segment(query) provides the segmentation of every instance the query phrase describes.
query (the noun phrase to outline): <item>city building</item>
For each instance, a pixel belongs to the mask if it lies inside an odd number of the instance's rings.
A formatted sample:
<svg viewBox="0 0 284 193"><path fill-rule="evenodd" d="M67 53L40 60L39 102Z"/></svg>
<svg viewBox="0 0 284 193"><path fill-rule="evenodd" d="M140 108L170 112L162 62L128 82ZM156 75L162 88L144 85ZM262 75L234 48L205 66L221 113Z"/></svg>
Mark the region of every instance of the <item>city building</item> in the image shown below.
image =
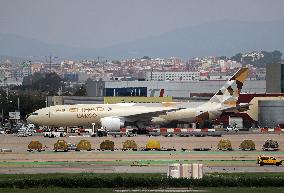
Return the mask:
<svg viewBox="0 0 284 193"><path fill-rule="evenodd" d="M284 93L284 63L275 63L273 64L267 65L266 74L266 92L269 93Z"/></svg>
<svg viewBox="0 0 284 193"><path fill-rule="evenodd" d="M200 80L200 73L198 72L171 72L168 71L164 72L145 72L145 80L148 81L184 81L196 81Z"/></svg>
<svg viewBox="0 0 284 193"><path fill-rule="evenodd" d="M172 102L172 97L104 97L104 104L108 104L125 103L157 103L168 102Z"/></svg>
<svg viewBox="0 0 284 193"><path fill-rule="evenodd" d="M187 99L192 98L198 99L196 93L202 93L207 96L203 99L208 99L207 93L211 94L214 93L218 90L224 85L226 81L222 80L210 81L96 81L88 80L86 83L87 95L90 96L153 96L161 96L161 91L162 91L163 96L170 96L174 99L179 99L183 98ZM248 93L265 93L265 81L263 80L258 81L252 80L247 80L241 92Z"/></svg>

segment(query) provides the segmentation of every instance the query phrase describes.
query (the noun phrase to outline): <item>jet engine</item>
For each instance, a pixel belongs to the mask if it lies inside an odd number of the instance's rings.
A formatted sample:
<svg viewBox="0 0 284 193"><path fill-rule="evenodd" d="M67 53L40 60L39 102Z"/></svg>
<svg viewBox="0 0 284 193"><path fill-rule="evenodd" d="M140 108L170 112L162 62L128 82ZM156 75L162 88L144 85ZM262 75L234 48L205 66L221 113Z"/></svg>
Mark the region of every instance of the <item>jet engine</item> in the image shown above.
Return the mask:
<svg viewBox="0 0 284 193"><path fill-rule="evenodd" d="M113 117L103 117L105 118L101 118L100 120L102 128L108 131L120 131L120 128L123 127L124 127L124 122L126 121L119 119L121 118Z"/></svg>

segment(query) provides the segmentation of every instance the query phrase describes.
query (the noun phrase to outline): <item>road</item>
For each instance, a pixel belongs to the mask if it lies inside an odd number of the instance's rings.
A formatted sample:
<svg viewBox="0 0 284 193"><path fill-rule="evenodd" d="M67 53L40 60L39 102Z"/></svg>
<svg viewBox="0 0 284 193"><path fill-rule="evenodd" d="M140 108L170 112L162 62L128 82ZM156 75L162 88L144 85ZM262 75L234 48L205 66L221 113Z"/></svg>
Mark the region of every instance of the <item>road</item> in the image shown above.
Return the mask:
<svg viewBox="0 0 284 193"><path fill-rule="evenodd" d="M125 166L103 165L83 165L81 166L77 166L69 167L71 166L51 167L47 167L43 166L37 167L28 166L22 167L3 167L5 168L0 167L0 173L5 174L26 174L49 173L105 173L167 173L167 165L153 166ZM207 173L217 172L226 173L247 173L254 172L252 173L259 172L264 173L269 172L284 172L284 167L280 166L279 167L273 166L265 166L259 167L261 166L245 167L222 167L220 166L216 167L212 167L204 166L204 172Z"/></svg>

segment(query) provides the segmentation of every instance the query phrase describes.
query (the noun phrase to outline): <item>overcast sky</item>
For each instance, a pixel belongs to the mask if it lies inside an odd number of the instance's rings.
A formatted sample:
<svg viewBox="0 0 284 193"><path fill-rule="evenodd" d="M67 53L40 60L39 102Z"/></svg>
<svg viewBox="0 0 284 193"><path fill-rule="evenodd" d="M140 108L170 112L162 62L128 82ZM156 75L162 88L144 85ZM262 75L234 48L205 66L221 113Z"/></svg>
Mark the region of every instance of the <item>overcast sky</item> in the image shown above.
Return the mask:
<svg viewBox="0 0 284 193"><path fill-rule="evenodd" d="M178 0L100 0L27 0L0 0L0 33L16 34L25 37L33 38L44 42L60 44L77 47L94 48L99 48L139 39L153 35L161 34L165 32L180 28L211 22L223 20L234 21L263 21L284 20L284 14L283 10L284 4L284 0Z"/></svg>

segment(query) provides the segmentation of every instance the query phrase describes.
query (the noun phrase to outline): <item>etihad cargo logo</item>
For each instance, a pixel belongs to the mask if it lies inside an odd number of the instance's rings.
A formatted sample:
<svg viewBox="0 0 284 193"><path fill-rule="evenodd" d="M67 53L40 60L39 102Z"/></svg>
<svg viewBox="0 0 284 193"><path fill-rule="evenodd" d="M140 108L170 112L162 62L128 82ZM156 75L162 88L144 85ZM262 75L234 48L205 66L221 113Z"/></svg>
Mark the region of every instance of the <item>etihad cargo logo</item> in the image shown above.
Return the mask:
<svg viewBox="0 0 284 193"><path fill-rule="evenodd" d="M59 109L54 110L57 112L65 112L67 111L73 113L84 112L82 113L89 112L87 113L96 112L110 111L113 109L109 107L105 107L97 106L99 107L83 108L78 108L72 107L66 110L65 108Z"/></svg>
<svg viewBox="0 0 284 193"><path fill-rule="evenodd" d="M88 113L84 114L82 113L78 113L77 116L77 118L81 119L82 118L87 119L96 118L97 116L97 114L95 113Z"/></svg>
<svg viewBox="0 0 284 193"><path fill-rule="evenodd" d="M65 112L76 113L76 117L79 119L93 119L97 117L97 112L107 112L112 110L113 109L109 107L105 107L97 106L98 107L84 108L79 108L73 107L65 109L66 108L58 109L54 110L57 112Z"/></svg>

